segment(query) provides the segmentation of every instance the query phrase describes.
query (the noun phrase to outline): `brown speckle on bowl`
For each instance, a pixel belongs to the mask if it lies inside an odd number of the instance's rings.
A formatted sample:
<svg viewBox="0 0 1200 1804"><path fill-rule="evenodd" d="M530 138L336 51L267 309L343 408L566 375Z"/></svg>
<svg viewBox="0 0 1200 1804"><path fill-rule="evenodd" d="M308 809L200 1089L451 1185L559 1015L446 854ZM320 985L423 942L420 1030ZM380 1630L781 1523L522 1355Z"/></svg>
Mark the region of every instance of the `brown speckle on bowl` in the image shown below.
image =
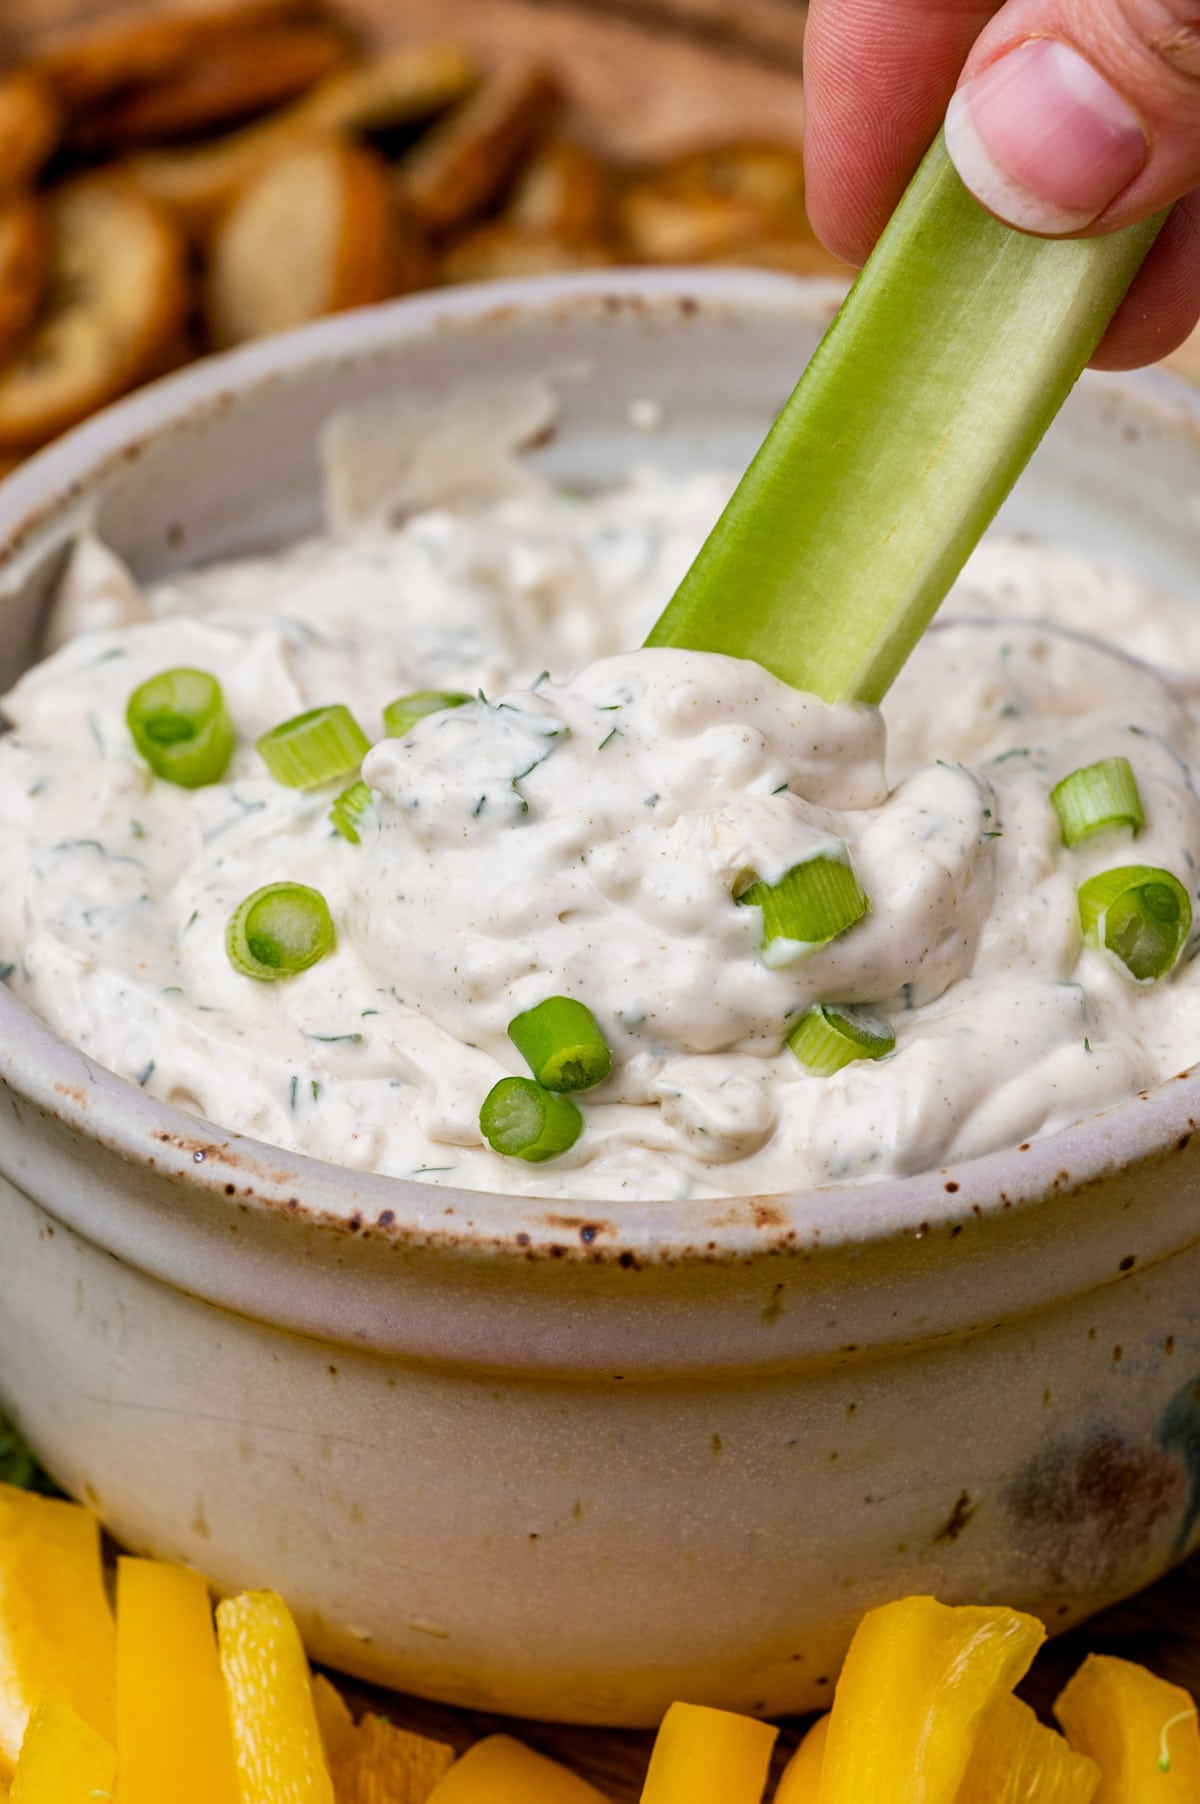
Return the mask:
<svg viewBox="0 0 1200 1804"><path fill-rule="evenodd" d="M947 1519L936 1531L932 1538L935 1544L956 1542L975 1514L979 1506L973 1502L968 1491L964 1489L959 1494Z"/></svg>

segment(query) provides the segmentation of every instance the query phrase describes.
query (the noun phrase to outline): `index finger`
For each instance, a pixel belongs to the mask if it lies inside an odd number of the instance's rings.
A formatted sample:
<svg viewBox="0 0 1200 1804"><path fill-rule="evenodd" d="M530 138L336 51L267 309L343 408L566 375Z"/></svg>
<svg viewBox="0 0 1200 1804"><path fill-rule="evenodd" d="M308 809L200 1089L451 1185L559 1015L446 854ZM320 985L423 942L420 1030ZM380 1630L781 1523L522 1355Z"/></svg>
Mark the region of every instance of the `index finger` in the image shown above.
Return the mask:
<svg viewBox="0 0 1200 1804"><path fill-rule="evenodd" d="M923 154L937 133L969 52L983 27L1000 9L1000 0L810 0L805 46L805 106L806 202L814 227L827 246L851 263L862 264L877 240Z"/></svg>

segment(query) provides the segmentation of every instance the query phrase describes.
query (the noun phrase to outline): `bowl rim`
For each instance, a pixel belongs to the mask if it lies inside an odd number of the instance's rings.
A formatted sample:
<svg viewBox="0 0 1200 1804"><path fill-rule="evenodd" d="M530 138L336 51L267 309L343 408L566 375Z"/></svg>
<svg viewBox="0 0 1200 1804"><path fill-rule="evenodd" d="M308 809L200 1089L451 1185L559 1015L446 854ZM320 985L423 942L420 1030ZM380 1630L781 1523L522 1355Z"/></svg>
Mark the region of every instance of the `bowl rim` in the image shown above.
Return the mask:
<svg viewBox="0 0 1200 1804"><path fill-rule="evenodd" d="M476 1255L581 1259L594 1263L743 1261L783 1250L832 1249L924 1235L983 1215L1022 1214L1185 1146L1200 1122L1200 1063L1081 1120L1024 1144L906 1177L754 1196L593 1202L444 1187L346 1168L215 1127L144 1093L70 1045L0 984L0 1085L80 1139L189 1191L217 1212L246 1207L341 1235L366 1231L381 1241ZM0 598L62 516L155 444L229 410L248 395L338 362L358 363L427 335L630 311L655 322L718 313L755 317L783 313L824 324L846 293L842 282L759 271L684 269L593 272L493 283L408 298L329 319L191 365L109 408L40 452L0 484ZM1145 408L1166 412L1200 438L1200 396L1177 376L1154 370L1089 377Z"/></svg>

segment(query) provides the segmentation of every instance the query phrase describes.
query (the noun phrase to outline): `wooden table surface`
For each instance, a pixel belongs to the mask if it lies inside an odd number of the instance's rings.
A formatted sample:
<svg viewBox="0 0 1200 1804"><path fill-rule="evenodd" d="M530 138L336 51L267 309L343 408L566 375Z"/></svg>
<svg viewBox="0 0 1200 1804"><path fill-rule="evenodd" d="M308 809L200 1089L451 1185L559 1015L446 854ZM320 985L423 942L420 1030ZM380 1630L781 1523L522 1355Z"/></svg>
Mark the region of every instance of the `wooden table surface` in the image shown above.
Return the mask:
<svg viewBox="0 0 1200 1804"><path fill-rule="evenodd" d="M530 0L344 0L345 10L358 17L379 41L458 36L497 61L535 53L559 66L594 142L627 157L665 153L709 138L800 138L802 107L799 77L803 0ZM1044 1712L1084 1653L1094 1649L1140 1660L1200 1696L1200 1555L1156 1586L1046 1648L1025 1693ZM577 1768L615 1801L638 1799L650 1740L646 1734L527 1724L517 1729L531 1744ZM76 21L129 9L113 0L0 0L0 63ZM514 1729L511 1722L366 1689L352 1694L417 1730L438 1735L461 1748L493 1728ZM1200 333L1171 362L1200 378ZM784 1725L778 1760L794 1747L801 1724ZM143 11L158 10L160 0L145 0Z"/></svg>

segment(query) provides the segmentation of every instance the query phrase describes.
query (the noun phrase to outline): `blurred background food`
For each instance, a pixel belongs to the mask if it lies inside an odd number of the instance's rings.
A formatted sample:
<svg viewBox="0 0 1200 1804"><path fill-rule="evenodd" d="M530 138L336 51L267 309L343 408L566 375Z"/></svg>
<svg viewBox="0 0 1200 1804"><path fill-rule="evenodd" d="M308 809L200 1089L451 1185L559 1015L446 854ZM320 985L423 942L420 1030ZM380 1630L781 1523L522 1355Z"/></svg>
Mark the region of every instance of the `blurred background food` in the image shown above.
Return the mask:
<svg viewBox="0 0 1200 1804"><path fill-rule="evenodd" d="M801 273L848 274L816 241L805 215L801 152L801 0L597 0L560 8L525 0L404 0L229 0L117 10L99 0L5 0L0 48L0 470L131 388L193 357L348 308L447 283L633 263L749 263Z"/></svg>

